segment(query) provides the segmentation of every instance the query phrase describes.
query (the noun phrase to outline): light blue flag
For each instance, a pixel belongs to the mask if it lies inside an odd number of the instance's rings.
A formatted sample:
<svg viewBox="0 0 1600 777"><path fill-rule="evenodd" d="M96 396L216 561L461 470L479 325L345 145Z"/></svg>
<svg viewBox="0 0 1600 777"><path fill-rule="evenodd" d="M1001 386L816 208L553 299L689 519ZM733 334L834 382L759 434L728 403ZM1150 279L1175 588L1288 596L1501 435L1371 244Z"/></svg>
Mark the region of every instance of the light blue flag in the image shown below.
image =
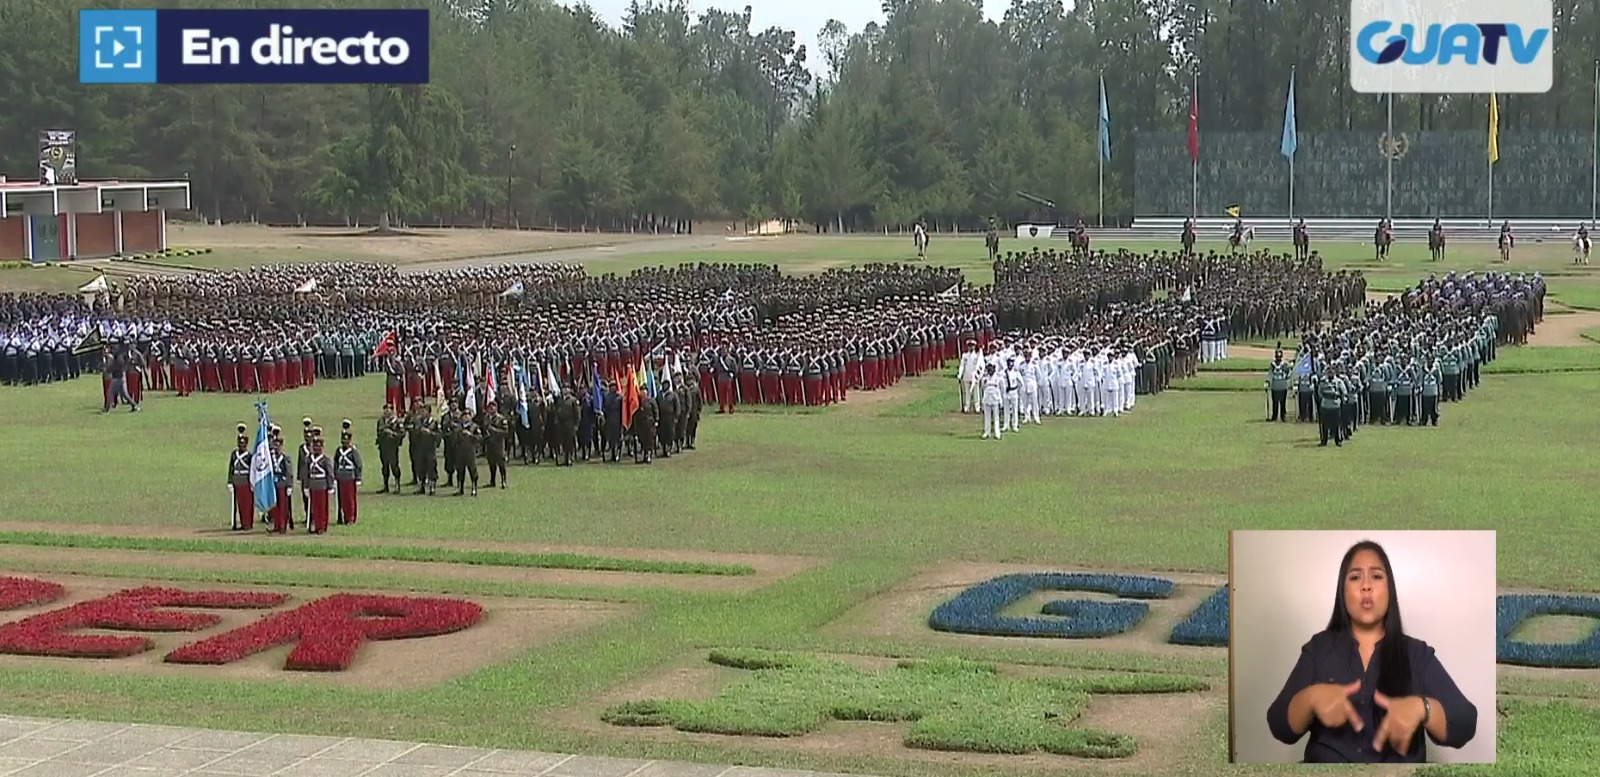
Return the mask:
<svg viewBox="0 0 1600 777"><path fill-rule="evenodd" d="M1300 376L1309 375L1313 373L1313 361L1310 352L1300 356L1295 367L1295 375Z"/></svg>
<svg viewBox="0 0 1600 777"><path fill-rule="evenodd" d="M1111 161L1111 143L1110 139L1111 123L1103 75L1100 80L1099 111L1099 137L1100 153L1103 160Z"/></svg>
<svg viewBox="0 0 1600 777"><path fill-rule="evenodd" d="M257 403L259 423L250 469L250 480L256 509L260 511L270 510L276 506L278 494L269 441L269 431L270 425L266 402L262 401Z"/></svg>
<svg viewBox="0 0 1600 777"><path fill-rule="evenodd" d="M1282 155L1291 159L1295 156L1298 147L1296 113L1295 104L1295 76L1293 68L1291 74L1291 80L1288 92L1282 142L1280 151Z"/></svg>

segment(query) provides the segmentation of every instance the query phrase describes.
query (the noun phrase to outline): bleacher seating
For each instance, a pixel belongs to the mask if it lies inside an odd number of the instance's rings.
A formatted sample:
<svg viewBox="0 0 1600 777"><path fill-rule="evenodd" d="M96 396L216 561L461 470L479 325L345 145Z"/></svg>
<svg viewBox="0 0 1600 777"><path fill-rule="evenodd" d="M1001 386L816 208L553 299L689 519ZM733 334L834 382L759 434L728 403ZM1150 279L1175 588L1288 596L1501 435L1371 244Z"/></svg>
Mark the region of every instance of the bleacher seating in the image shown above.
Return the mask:
<svg viewBox="0 0 1600 777"><path fill-rule="evenodd" d="M1130 228L1089 228L1091 241L1145 241L1178 243L1184 219L1180 218L1138 218ZM1313 218L1307 217L1306 224L1314 246L1318 241L1371 242L1378 218ZM1584 219L1509 219L1512 229L1519 242L1569 241ZM1497 240L1502 219L1442 219L1447 239L1453 242L1493 242ZM1298 221L1280 217L1251 219L1243 218L1245 226L1254 228L1254 240L1286 243L1291 240L1293 225ZM1425 242L1434 219L1397 219L1393 221L1395 241L1400 243ZM1224 241L1231 232L1234 220L1230 218L1201 218L1194 221L1200 242ZM1064 227L1056 227L1049 236L1054 239L1069 239L1071 231ZM1590 232L1600 232L1591 224Z"/></svg>

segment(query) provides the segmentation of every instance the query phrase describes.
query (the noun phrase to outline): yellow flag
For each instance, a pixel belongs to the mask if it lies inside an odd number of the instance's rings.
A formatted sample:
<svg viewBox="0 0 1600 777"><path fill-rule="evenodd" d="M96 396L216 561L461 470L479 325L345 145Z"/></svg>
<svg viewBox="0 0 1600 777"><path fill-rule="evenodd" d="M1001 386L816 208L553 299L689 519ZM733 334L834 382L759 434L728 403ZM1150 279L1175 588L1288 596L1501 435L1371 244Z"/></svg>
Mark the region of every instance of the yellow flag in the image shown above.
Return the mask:
<svg viewBox="0 0 1600 777"><path fill-rule="evenodd" d="M1489 105L1489 125L1488 148L1488 158L1491 165L1495 164L1499 159L1498 136L1499 114L1496 94L1491 94Z"/></svg>
<svg viewBox="0 0 1600 777"><path fill-rule="evenodd" d="M1227 215L1234 218L1238 218L1241 216L1242 210L1241 206L1234 205L1226 208Z"/></svg>

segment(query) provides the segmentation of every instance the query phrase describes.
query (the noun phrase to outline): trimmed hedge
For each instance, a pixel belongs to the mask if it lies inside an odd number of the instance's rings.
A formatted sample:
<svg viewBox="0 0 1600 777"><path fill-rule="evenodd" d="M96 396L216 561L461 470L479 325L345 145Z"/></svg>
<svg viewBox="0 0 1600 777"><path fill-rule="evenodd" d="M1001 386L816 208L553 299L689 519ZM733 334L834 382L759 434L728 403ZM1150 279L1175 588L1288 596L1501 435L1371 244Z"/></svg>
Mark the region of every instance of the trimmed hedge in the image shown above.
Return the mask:
<svg viewBox="0 0 1600 777"><path fill-rule="evenodd" d="M1194 612L1172 629L1168 642L1174 644L1213 647L1227 647L1229 639L1230 598L1227 584L1216 589Z"/></svg>
<svg viewBox="0 0 1600 777"><path fill-rule="evenodd" d="M1127 758L1138 750L1134 739L1123 734L1073 727L1094 694L1182 693L1207 690L1209 684L1198 678L1168 675L1131 674L1100 677L1018 678L1002 673L996 665L955 658L901 661L889 669L871 671L819 656L744 649L711 651L711 663L754 670L724 688L707 701L639 700L608 707L600 717L617 726L668 726L688 732L792 738L821 730L829 721L909 722L903 743L917 749L1008 754L1051 753L1082 758Z"/></svg>
<svg viewBox="0 0 1600 777"><path fill-rule="evenodd" d="M1065 617L1053 618L1004 616L1001 611L1038 591L1074 591L1104 593L1127 599L1158 599L1170 597L1175 584L1162 578L1113 574L1060 573L1008 574L970 587L954 598L940 605L929 616L929 627L938 631L979 635L1075 638L1097 638L1125 632L1136 626L1148 612L1148 606L1142 602L1106 602L1091 600L1062 600L1049 602L1042 609L1042 614Z"/></svg>
<svg viewBox="0 0 1600 777"><path fill-rule="evenodd" d="M1499 663L1543 667L1570 668L1600 668L1600 628L1581 641L1565 644L1531 643L1513 639L1512 634L1529 618L1544 615L1563 615L1600 619L1600 597L1578 596L1511 594L1499 596L1497 602L1497 651Z"/></svg>

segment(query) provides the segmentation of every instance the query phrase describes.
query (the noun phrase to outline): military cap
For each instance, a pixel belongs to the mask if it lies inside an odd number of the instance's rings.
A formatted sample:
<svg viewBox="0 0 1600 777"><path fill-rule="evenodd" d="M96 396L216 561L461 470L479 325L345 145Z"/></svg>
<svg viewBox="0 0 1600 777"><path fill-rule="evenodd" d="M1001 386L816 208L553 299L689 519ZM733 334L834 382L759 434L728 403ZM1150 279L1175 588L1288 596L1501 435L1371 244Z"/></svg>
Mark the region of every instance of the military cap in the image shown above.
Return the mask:
<svg viewBox="0 0 1600 777"><path fill-rule="evenodd" d="M319 426L315 427L311 427L309 431L313 436L317 438L321 438L323 434L323 429Z"/></svg>
<svg viewBox="0 0 1600 777"><path fill-rule="evenodd" d="M347 441L352 439L352 432L348 430L344 430L341 434L341 439Z"/></svg>
<svg viewBox="0 0 1600 777"><path fill-rule="evenodd" d="M236 431L240 436L244 436L247 431L247 425L241 422L236 425Z"/></svg>
<svg viewBox="0 0 1600 777"><path fill-rule="evenodd" d="M352 423L350 419L347 418L342 420L341 424L341 428L347 431L351 429Z"/></svg>
<svg viewBox="0 0 1600 777"><path fill-rule="evenodd" d="M302 424L304 428L308 430L312 428L313 422L312 418L308 416L302 419Z"/></svg>

